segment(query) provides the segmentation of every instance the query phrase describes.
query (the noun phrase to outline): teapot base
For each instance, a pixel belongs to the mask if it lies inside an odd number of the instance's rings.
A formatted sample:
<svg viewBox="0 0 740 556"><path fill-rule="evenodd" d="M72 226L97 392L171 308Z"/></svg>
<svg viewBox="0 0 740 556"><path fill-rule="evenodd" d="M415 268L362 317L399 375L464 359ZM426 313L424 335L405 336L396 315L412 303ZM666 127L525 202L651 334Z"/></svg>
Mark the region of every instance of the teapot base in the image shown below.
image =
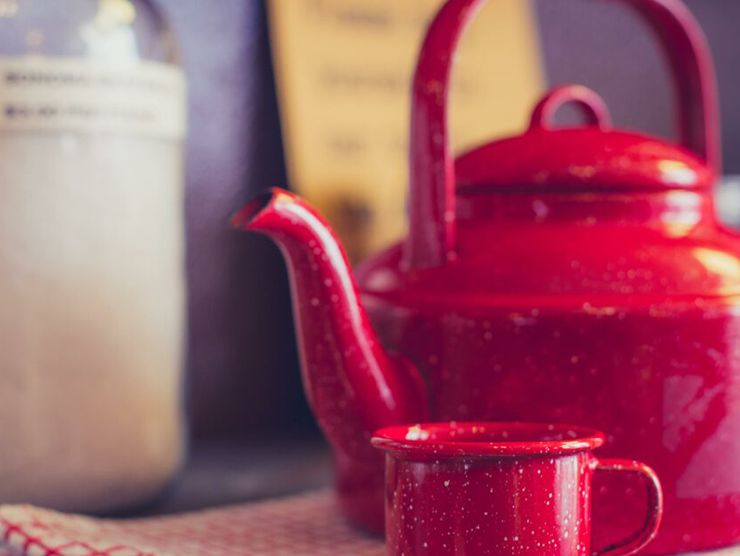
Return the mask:
<svg viewBox="0 0 740 556"><path fill-rule="evenodd" d="M352 460L341 455L335 455L335 483L338 503L342 513L352 526L369 534L380 537L384 535L385 528L383 495L384 487L383 460L381 456L377 461L367 462L360 462Z"/></svg>

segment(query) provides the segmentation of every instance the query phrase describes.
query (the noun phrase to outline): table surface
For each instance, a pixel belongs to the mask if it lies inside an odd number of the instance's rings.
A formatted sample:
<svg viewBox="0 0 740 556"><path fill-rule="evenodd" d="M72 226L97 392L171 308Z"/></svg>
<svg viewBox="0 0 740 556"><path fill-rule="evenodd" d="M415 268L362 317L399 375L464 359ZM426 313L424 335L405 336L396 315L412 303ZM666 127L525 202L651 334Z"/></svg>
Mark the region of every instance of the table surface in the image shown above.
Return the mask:
<svg viewBox="0 0 740 556"><path fill-rule="evenodd" d="M321 438L315 435L307 435L303 437L277 437L269 440L259 439L230 438L198 443L192 446L186 467L170 489L155 503L132 512L126 512L112 517L137 517L173 514L292 495L329 486L332 482L331 459L329 449Z"/></svg>

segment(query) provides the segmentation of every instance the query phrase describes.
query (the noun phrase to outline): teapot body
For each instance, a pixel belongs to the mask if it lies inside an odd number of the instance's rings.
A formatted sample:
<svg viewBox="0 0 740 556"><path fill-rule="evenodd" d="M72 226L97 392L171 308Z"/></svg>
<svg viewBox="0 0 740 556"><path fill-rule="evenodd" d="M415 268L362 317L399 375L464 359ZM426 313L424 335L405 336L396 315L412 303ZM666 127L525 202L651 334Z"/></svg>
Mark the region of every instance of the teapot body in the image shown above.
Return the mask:
<svg viewBox="0 0 740 556"><path fill-rule="evenodd" d="M538 311L534 306L485 311L447 311L398 309L368 297L369 311L389 349L400 349L421 366L429 384L433 418L438 421L473 419L516 421L581 423L608 431L610 442L603 455L626 457L648 462L662 478L667 509L658 539L650 549L656 554L681 553L699 547L725 546L740 542L740 360L736 351L740 341L740 306L687 307L657 310L646 307L624 307L611 314L595 314L577 307ZM641 490L610 489L608 483L596 494L609 502L596 505L595 525L598 539L618 539L631 530L639 515L626 509L640 509ZM489 331L495 340L485 341Z"/></svg>
<svg viewBox="0 0 740 556"><path fill-rule="evenodd" d="M403 354L419 369L427 385L431 416L436 421L476 420L578 423L606 431L610 439L605 454L645 461L659 473L666 495L666 513L661 532L649 554L678 553L740 542L740 344L740 297L736 297L740 266L734 236L715 225L708 196L680 193L624 197L598 196L516 195L459 203L460 243L467 252L463 262L423 274L403 272L400 252L395 248L359 269L359 282L366 308L386 348ZM604 480L598 485L595 521L597 546L615 542L639 524L643 489L623 489ZM466 224L464 216L485 211L492 217L483 227L477 219Z"/></svg>

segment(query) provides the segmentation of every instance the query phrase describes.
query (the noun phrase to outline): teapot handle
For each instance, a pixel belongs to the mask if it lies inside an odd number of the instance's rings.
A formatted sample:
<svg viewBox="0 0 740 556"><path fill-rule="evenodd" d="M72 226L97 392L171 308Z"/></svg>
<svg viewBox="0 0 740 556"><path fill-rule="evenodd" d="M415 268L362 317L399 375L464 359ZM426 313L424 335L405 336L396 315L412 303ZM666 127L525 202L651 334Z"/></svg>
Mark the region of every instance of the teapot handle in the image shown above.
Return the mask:
<svg viewBox="0 0 740 556"><path fill-rule="evenodd" d="M410 192L409 207L410 231L404 254L404 261L409 268L421 268L441 266L455 257L456 237L455 161L450 142L448 115L449 90L455 50L464 31L485 0L448 0L439 12L429 28L421 52L414 78L410 146ZM618 0L636 10L647 22L660 40L672 68L678 100L679 131L681 144L704 159L710 168L719 174L721 164L717 83L713 62L705 35L694 17L681 0Z"/></svg>

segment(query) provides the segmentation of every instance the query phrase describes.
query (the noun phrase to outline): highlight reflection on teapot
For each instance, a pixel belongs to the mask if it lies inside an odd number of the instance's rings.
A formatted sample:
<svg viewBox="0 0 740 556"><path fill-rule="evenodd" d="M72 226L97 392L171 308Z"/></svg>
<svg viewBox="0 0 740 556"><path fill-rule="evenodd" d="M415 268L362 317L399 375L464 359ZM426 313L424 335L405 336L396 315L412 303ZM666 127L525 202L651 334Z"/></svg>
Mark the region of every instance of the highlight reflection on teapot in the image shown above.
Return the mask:
<svg viewBox="0 0 740 556"><path fill-rule="evenodd" d="M643 460L657 471L665 490L665 521L650 554L672 553L740 543L740 261L737 236L719 226L714 213L712 191L720 167L715 76L706 41L695 20L679 0L621 0L642 15L661 40L674 72L679 108L680 145L641 134L612 129L606 106L595 92L580 86L560 87L547 94L534 111L530 128L522 135L484 145L455 160L451 154L447 109L450 75L458 39L482 0L449 0L430 27L414 80L411 142L410 233L405 240L361 266L354 278L340 244L323 219L298 197L277 188L250 203L233 221L238 227L267 234L280 245L290 268L305 387L313 409L334 450L339 497L345 514L358 525L380 533L383 525L383 460L368 441L378 427L434 420L556 421L603 429L609 436L608 454ZM623 508L639 508L642 492L604 482L595 519L598 533L612 539L631 528ZM553 129L553 114L564 103L575 103L587 119L583 127Z"/></svg>

